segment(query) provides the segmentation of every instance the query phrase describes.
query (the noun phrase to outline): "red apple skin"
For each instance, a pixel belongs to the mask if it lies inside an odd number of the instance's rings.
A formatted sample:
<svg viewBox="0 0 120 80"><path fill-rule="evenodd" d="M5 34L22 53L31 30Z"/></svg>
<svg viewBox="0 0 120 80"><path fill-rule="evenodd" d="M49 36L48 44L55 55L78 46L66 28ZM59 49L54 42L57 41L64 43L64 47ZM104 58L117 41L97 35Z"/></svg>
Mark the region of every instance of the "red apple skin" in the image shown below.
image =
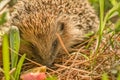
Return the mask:
<svg viewBox="0 0 120 80"><path fill-rule="evenodd" d="M24 80L45 80L46 78L46 74L44 73L28 73L21 75L21 79Z"/></svg>

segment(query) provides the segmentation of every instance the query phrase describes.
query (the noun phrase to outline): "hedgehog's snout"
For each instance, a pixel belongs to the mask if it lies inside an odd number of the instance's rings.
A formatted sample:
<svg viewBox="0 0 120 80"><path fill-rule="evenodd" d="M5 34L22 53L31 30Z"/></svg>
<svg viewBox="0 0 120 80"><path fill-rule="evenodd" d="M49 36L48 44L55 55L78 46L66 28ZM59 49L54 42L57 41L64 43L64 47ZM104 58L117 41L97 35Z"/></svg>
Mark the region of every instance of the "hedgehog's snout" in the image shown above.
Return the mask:
<svg viewBox="0 0 120 80"><path fill-rule="evenodd" d="M57 53L58 54L60 47L60 45L58 39L55 39L51 42L46 43L42 44L41 42L41 45L32 46L32 52L36 61L41 64L49 66L51 65L56 57ZM46 45L46 46L45 47L45 45ZM43 46L44 46L44 47L43 48Z"/></svg>
<svg viewBox="0 0 120 80"><path fill-rule="evenodd" d="M35 55L35 58L37 62L43 65L49 66L52 65L52 64L55 58L56 58L56 55L52 55L56 53L47 53L47 54L51 54L51 55L44 55L45 56ZM41 54L41 53L38 53L38 54ZM57 53L56 54L57 54Z"/></svg>

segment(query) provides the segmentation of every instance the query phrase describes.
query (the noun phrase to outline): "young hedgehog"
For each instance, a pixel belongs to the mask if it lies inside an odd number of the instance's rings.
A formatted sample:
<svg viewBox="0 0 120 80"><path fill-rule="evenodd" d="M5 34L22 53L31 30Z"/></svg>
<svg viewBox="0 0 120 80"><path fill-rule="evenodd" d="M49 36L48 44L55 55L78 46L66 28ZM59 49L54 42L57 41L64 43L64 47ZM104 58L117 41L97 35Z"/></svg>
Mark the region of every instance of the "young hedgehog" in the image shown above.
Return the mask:
<svg viewBox="0 0 120 80"><path fill-rule="evenodd" d="M21 42L21 47L20 52L23 53L28 53L28 55L32 54L33 57L37 59L37 61L41 63L41 64L48 65L52 64L58 53L63 50L56 35L57 34L59 34L61 37L66 48L69 51L71 47L72 46L80 42L84 38L84 34L85 34L92 31L96 31L99 23L98 18L95 13L95 12L88 2L87 0L21 0L16 4L15 9L16 7L16 12L12 20L12 25L14 25L18 27L20 31L21 38L23 42Z"/></svg>

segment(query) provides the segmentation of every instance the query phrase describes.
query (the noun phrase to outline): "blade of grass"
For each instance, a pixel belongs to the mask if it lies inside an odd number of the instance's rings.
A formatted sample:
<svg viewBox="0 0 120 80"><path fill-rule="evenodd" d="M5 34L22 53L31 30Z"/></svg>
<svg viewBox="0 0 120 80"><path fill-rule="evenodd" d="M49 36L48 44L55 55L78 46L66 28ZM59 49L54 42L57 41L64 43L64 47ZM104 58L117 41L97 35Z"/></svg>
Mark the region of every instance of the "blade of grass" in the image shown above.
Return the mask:
<svg viewBox="0 0 120 80"><path fill-rule="evenodd" d="M97 40L97 44L95 50L96 52L98 50L102 37L102 31L103 33L102 29L103 31L103 25L104 21L103 23L104 17L104 0L99 0L100 8L100 22L98 34L99 35Z"/></svg>
<svg viewBox="0 0 120 80"><path fill-rule="evenodd" d="M118 5L116 5L111 9L108 11L104 19L104 26L107 21L108 20L109 20L114 13L119 10L120 6L120 2L118 3L116 4Z"/></svg>
<svg viewBox="0 0 120 80"><path fill-rule="evenodd" d="M10 65L9 52L9 47L8 34L4 34L3 38L3 42L1 43L3 43L2 48L3 53L2 51L3 59L3 67L5 78L5 80L10 80L10 73L9 75L10 69Z"/></svg>
<svg viewBox="0 0 120 80"><path fill-rule="evenodd" d="M56 76L50 76L45 79L47 80L58 80Z"/></svg>
<svg viewBox="0 0 120 80"><path fill-rule="evenodd" d="M15 72L15 77L14 75L15 80L19 80L19 77L23 63L25 59L26 54L24 54L20 59Z"/></svg>
<svg viewBox="0 0 120 80"><path fill-rule="evenodd" d="M16 0L11 0L9 3L10 6L12 6L18 1Z"/></svg>
<svg viewBox="0 0 120 80"><path fill-rule="evenodd" d="M115 0L110 0L111 3L114 7L117 3L117 1Z"/></svg>
<svg viewBox="0 0 120 80"><path fill-rule="evenodd" d="M120 80L120 73L118 73L117 80Z"/></svg>
<svg viewBox="0 0 120 80"><path fill-rule="evenodd" d="M7 20L7 16L6 18L7 14L7 12L5 12L1 15L0 16L0 25L4 24Z"/></svg>
<svg viewBox="0 0 120 80"><path fill-rule="evenodd" d="M11 68L15 68L17 64L18 60L18 55L20 43L20 37L18 28L13 26L10 30L10 42L11 56Z"/></svg>
<svg viewBox="0 0 120 80"><path fill-rule="evenodd" d="M102 78L102 80L109 80L107 73L103 73Z"/></svg>

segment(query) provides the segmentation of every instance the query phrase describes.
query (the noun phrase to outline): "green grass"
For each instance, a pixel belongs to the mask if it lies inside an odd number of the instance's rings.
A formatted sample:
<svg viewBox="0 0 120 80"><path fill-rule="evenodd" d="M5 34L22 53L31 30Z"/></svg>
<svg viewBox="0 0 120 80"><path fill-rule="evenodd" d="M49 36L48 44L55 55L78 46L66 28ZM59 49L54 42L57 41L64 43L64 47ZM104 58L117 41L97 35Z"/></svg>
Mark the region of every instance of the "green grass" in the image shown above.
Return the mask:
<svg viewBox="0 0 120 80"><path fill-rule="evenodd" d="M2 51L3 57L3 71L5 76L5 80L11 80L10 78L12 78L12 80L18 80L19 80L21 70L23 63L25 59L25 55L26 57L25 53L18 61L18 56L20 44L20 40L19 31L17 28L18 27L12 27L10 30L10 37L8 34L4 34L3 37L3 44L2 49L3 53ZM10 68L11 70L15 68L15 71L10 74ZM11 52L9 52L10 49ZM11 55L11 60L10 58ZM9 44L10 42L10 46ZM10 64L11 62L11 66Z"/></svg>
<svg viewBox="0 0 120 80"><path fill-rule="evenodd" d="M100 8L100 23L98 33L97 43L96 48L96 53L98 50L103 36L103 32L105 28L108 21L113 17L117 15L120 15L119 11L120 9L120 2L118 2L115 0L111 0L111 4L114 6L105 14L104 13L104 0L99 0ZM114 29L117 31L119 28ZM104 17L104 15L105 15L105 16Z"/></svg>
<svg viewBox="0 0 120 80"><path fill-rule="evenodd" d="M0 25L4 24L7 20L6 15L7 17L7 12L4 12L0 17Z"/></svg>
<svg viewBox="0 0 120 80"><path fill-rule="evenodd" d="M56 76L50 76L45 79L47 80L58 80Z"/></svg>
<svg viewBox="0 0 120 80"><path fill-rule="evenodd" d="M2 52L3 58L3 67L5 78L5 80L10 80L10 72L9 74L10 70L10 60L9 55L10 57L9 48L8 35L9 34L4 34L3 39L2 51L4 52Z"/></svg>
<svg viewBox="0 0 120 80"><path fill-rule="evenodd" d="M120 71L118 74L117 80L120 80Z"/></svg>
<svg viewBox="0 0 120 80"><path fill-rule="evenodd" d="M102 40L103 36L103 33L105 28L108 21L110 21L111 18L117 15L119 16L120 14L120 2L117 2L117 0L110 0L111 3L113 7L109 10L108 9L108 13L107 11L105 15L104 7L105 5L104 6L105 2L104 4L105 0L99 0L100 8L100 14L99 12L100 16L100 23L98 33L97 43L96 48L96 52L99 50L100 44ZM111 37L118 33L119 31L120 33L120 20L118 20L115 24L115 26L113 30L111 32L113 33ZM102 80L109 80L109 78L107 74L108 73L103 73L102 78ZM117 80L120 80L120 74L117 78ZM110 41L112 41L111 39Z"/></svg>
<svg viewBox="0 0 120 80"><path fill-rule="evenodd" d="M10 39L10 43L11 53L11 68L15 68L17 65L18 59L18 55L20 44L20 39L19 32L18 28L14 27L13 26L10 30L10 37L9 35Z"/></svg>
<svg viewBox="0 0 120 80"><path fill-rule="evenodd" d="M108 77L107 73L103 73L102 78L102 80L109 80Z"/></svg>
<svg viewBox="0 0 120 80"><path fill-rule="evenodd" d="M113 18L115 16L120 16L120 0L89 0L92 4L93 5L94 5L97 10L99 8L98 13L99 11L98 15L99 14L100 23L99 28L97 35L97 42L95 50L96 54L101 54L98 52L100 49L100 45L102 40L104 36L104 33L105 29L109 28L111 27L105 25L112 19L110 18ZM113 33L112 34L110 38L111 39L107 42L111 45L114 46L113 42L115 41L113 39L112 41L112 37L120 32L120 19L119 19L114 23L115 25L109 33ZM102 78L101 76L102 80L109 80L108 77L110 77L106 74L108 73L103 73ZM117 80L120 80L120 75L118 72L118 75ZM104 4L108 3L107 4L107 5ZM110 6L109 7L109 8L106 7ZM109 1L109 6L108 4ZM99 6L98 5L99 3ZM110 41L110 43L109 42L109 41ZM93 52L94 54L94 51Z"/></svg>

